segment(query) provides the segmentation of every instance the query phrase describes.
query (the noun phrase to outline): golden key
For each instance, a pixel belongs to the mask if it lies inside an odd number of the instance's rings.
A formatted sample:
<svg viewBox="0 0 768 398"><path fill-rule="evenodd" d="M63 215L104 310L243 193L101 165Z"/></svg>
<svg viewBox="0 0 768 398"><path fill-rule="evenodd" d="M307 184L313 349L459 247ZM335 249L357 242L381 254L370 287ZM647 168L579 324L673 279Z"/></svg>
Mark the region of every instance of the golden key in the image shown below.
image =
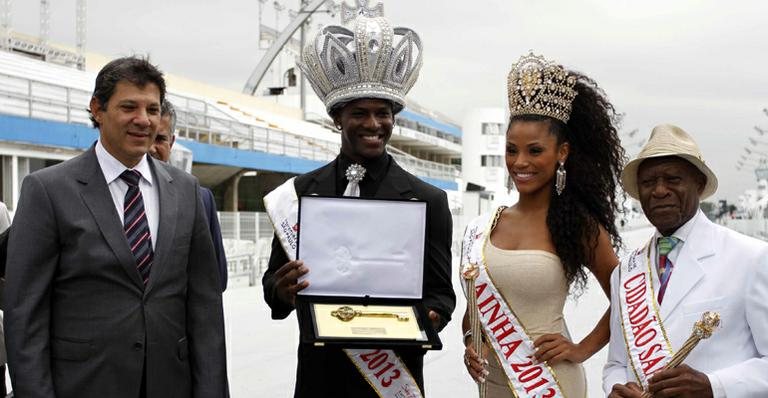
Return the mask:
<svg viewBox="0 0 768 398"><path fill-rule="evenodd" d="M355 310L349 306L343 306L331 312L331 315L337 318L342 321L346 322L350 321L356 317L390 317L395 318L399 321L404 322L409 320L408 316L404 314L381 312L366 312Z"/></svg>

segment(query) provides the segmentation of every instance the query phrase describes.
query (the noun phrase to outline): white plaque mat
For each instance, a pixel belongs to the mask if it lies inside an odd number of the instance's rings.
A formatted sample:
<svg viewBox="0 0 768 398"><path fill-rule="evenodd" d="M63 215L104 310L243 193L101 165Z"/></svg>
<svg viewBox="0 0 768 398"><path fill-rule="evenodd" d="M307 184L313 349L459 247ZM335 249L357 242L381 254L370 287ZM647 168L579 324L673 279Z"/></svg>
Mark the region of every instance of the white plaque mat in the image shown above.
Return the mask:
<svg viewBox="0 0 768 398"><path fill-rule="evenodd" d="M300 198L298 255L310 272L299 280L309 280L310 286L298 293L308 295L395 298L422 298L422 290L427 208L426 202L417 201L383 200L305 196Z"/></svg>

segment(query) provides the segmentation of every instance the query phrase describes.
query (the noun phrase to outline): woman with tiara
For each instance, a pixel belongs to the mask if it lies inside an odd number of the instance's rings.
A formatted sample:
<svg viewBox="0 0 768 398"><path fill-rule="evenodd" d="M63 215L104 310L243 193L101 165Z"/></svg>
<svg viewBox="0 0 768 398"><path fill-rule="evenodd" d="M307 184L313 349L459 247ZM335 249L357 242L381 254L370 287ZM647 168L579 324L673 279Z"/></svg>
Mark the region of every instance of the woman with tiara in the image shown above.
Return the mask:
<svg viewBox="0 0 768 398"><path fill-rule="evenodd" d="M594 80L529 53L514 64L508 76L508 92L510 111L505 160L510 177L519 193L519 201L511 207L499 207L495 213L478 217L467 226L462 247L462 275L469 304L463 322L465 349L464 362L470 375L479 383L481 394L490 397L586 397L586 382L582 362L601 349L609 340L609 312L605 313L591 332L576 344L570 338L563 317L563 307L570 290L576 292L584 288L588 271L594 275L608 296L611 272L618 262L614 249L622 244L614 221L619 205L616 190L624 157L615 126L615 110Z"/></svg>

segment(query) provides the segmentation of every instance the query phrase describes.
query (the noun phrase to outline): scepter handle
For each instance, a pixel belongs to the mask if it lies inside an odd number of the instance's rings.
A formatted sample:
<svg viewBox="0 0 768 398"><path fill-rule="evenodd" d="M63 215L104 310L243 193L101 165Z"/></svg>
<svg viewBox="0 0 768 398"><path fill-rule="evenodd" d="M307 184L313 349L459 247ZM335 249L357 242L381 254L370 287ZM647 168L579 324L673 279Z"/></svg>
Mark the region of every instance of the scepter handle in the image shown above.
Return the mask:
<svg viewBox="0 0 768 398"><path fill-rule="evenodd" d="M720 317L718 313L706 311L702 314L702 318L694 324L693 330L691 335L679 350L675 353L670 361L664 366L663 370L672 369L680 365L697 345L701 340L709 338L715 330L720 324ZM646 390L641 397L644 398L652 398L651 393Z"/></svg>
<svg viewBox="0 0 768 398"><path fill-rule="evenodd" d="M465 271L465 277L467 288L467 295L468 307L470 308L469 315L470 328L472 337L472 348L482 360L483 356L482 326L481 325L477 305L477 297L475 291L475 281L477 269ZM482 382L477 382L478 388L478 394L479 398L486 398L486 383Z"/></svg>

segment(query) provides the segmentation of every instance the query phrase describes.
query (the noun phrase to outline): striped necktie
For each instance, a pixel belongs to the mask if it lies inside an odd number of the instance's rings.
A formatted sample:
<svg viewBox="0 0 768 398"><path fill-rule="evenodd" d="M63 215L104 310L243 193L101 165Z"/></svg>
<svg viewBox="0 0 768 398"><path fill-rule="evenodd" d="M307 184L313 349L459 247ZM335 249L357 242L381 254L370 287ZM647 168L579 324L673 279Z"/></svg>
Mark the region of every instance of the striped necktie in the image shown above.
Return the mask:
<svg viewBox="0 0 768 398"><path fill-rule="evenodd" d="M153 252L150 231L143 200L141 192L138 185L141 178L141 173L135 170L126 170L119 176L128 186L128 190L125 196L124 203L124 231L131 251L136 261L136 267L145 286L148 281L153 259Z"/></svg>
<svg viewBox="0 0 768 398"><path fill-rule="evenodd" d="M663 237L658 239L657 246L659 257L658 266L660 286L658 296L658 304L662 303L666 288L671 276L673 269L673 265L667 256L679 242L679 239L673 236Z"/></svg>

